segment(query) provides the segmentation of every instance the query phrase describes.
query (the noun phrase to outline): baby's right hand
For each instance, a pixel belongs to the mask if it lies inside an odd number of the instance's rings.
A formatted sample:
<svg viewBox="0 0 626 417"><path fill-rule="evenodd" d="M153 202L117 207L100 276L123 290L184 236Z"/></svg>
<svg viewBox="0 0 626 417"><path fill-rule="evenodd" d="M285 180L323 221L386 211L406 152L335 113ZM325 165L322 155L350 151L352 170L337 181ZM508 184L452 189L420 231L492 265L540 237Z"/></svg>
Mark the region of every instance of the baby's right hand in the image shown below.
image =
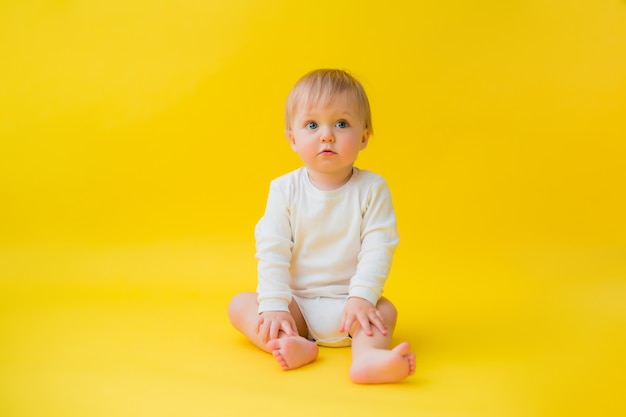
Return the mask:
<svg viewBox="0 0 626 417"><path fill-rule="evenodd" d="M265 343L278 338L280 331L283 331L286 335L291 336L297 335L297 328L294 320L290 313L286 311L267 311L260 314L256 330L257 334L261 334L263 342Z"/></svg>

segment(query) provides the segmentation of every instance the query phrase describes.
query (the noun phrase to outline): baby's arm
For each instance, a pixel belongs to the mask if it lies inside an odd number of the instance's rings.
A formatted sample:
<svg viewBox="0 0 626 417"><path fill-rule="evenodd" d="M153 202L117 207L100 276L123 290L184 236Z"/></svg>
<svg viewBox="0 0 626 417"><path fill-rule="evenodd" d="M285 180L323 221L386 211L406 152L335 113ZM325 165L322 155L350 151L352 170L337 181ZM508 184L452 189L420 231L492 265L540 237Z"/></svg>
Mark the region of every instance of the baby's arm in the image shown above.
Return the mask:
<svg viewBox="0 0 626 417"><path fill-rule="evenodd" d="M361 246L356 271L350 281L349 298L358 297L367 300L373 309L381 296L384 285L390 270L392 260L398 241L398 235L395 215L390 192L385 182L381 178L373 182L369 191L365 213L362 218L361 235Z"/></svg>
<svg viewBox="0 0 626 417"><path fill-rule="evenodd" d="M292 299L290 288L290 273L289 268L291 260L292 241L291 236L291 225L289 219L289 199L286 191L275 182L271 183L264 215L255 228L255 233L258 267L257 300L259 304L258 314L283 312L288 314L288 307Z"/></svg>

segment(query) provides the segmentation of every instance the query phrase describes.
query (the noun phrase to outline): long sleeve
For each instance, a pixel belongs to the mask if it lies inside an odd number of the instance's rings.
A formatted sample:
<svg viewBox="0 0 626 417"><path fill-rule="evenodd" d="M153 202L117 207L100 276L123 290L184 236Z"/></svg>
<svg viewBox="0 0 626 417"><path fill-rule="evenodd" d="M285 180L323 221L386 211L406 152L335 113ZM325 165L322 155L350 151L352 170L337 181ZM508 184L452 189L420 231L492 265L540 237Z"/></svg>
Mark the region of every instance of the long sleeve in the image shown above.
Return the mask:
<svg viewBox="0 0 626 417"><path fill-rule="evenodd" d="M399 241L395 215L390 192L386 183L382 179L373 184L368 193L364 210L361 229L361 249L358 256L358 263L356 271L350 282L349 296L363 298L375 305L381 296L385 282L390 271L393 255Z"/></svg>
<svg viewBox="0 0 626 417"><path fill-rule="evenodd" d="M289 209L288 198L285 193L274 181L270 187L265 213L255 228L256 250L256 255L258 262L258 281L257 290L259 307L258 312L271 311L288 311L288 306L292 299L290 291L290 265L293 246L291 228L289 218Z"/></svg>

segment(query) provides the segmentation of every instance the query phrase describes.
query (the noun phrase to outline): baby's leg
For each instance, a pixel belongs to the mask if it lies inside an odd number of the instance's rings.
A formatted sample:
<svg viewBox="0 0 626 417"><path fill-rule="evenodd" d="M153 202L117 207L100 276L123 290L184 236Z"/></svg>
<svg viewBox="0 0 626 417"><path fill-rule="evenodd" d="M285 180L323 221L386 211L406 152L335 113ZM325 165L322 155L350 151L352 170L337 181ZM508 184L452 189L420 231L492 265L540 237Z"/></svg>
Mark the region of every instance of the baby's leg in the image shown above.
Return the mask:
<svg viewBox="0 0 626 417"><path fill-rule="evenodd" d="M242 333L256 346L262 350L273 354L282 369L286 370L298 368L315 360L318 354L318 346L304 337L308 331L303 318L295 302L291 303L289 307L297 327L299 335L295 336L288 336L281 331L278 338L267 342L263 340L262 335L258 333L258 323L259 317L258 312L257 293L238 293L230 302L228 312L230 320L234 327Z"/></svg>
<svg viewBox="0 0 626 417"><path fill-rule="evenodd" d="M410 350L410 345L406 342L401 343L392 349L389 349L394 328L396 323L397 313L393 304L382 297L377 306L383 317L388 327L387 335L383 335L379 330L373 327L374 335L370 336L366 335L359 325L352 333L352 364L350 372L351 379L356 383L389 383L399 381L415 373L415 356Z"/></svg>

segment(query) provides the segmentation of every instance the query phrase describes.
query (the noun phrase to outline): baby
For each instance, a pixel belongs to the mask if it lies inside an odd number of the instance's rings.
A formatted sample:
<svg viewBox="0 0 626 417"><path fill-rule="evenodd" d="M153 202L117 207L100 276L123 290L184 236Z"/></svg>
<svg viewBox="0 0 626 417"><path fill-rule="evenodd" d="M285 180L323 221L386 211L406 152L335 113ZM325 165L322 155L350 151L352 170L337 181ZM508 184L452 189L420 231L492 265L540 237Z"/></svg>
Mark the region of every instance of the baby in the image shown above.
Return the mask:
<svg viewBox="0 0 626 417"><path fill-rule="evenodd" d="M368 99L360 82L343 70L323 69L310 72L299 80L288 95L285 111L286 136L292 148L303 161L305 166L271 181L265 213L255 228L258 268L258 284L256 293L239 293L230 301L229 316L233 325L259 348L272 354L284 371L312 363L318 357L318 346L352 346L351 380L357 383L387 383L399 381L415 373L415 357L406 341L390 349L397 313L393 304L381 295L398 241L395 215L389 189L383 178L374 173L356 168L354 163L360 151L365 148L373 131Z"/></svg>

